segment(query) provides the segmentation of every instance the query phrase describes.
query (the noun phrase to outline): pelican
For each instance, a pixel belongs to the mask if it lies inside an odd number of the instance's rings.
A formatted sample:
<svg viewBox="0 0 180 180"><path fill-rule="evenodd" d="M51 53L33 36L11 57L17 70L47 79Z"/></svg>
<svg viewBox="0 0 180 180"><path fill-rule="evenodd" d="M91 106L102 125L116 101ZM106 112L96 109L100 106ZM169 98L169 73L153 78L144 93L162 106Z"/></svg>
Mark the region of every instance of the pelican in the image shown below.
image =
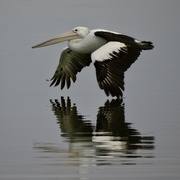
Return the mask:
<svg viewBox="0 0 180 180"><path fill-rule="evenodd" d="M51 80L50 86L54 85L55 86L61 85L61 89L63 89L66 83L68 90L71 85L71 81L76 82L76 74L81 71L84 67L89 66L91 62L93 62L96 70L96 75L98 84L100 88L105 92L107 96L111 95L113 97L122 97L124 89L124 72L136 61L140 54L142 50L150 50L154 47L152 42L148 41L141 41L132 37L108 30L100 29L89 30L87 27L77 27L72 30L32 47L33 48L38 48L55 44L63 42L68 40L68 46L62 52L60 58L59 63L55 72Z"/></svg>

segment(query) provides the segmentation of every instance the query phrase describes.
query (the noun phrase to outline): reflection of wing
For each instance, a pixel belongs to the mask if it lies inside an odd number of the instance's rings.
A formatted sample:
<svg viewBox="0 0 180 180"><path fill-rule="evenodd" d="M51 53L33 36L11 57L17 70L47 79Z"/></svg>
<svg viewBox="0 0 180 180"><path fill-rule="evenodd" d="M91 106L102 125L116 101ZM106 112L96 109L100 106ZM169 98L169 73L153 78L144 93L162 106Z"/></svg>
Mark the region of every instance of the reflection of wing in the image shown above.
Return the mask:
<svg viewBox="0 0 180 180"><path fill-rule="evenodd" d="M74 83L76 80L76 74L82 70L85 66L89 66L91 62L91 60L90 55L83 54L79 54L73 51L68 48L66 48L62 53L60 59L59 64L51 80L52 80L52 83L49 85L51 86L54 84L55 87L61 83L61 89L63 89L66 82L67 88L69 88L71 84L71 79Z"/></svg>
<svg viewBox="0 0 180 180"><path fill-rule="evenodd" d="M104 106L100 107L98 113L97 118L97 122L96 131L99 132L109 132L114 136L125 137L137 134L139 133L136 130L133 134L133 131L129 125L129 123L126 123L125 120L124 104L122 100L123 99L114 99L111 101L107 100Z"/></svg>
<svg viewBox="0 0 180 180"><path fill-rule="evenodd" d="M91 122L88 120L84 119L84 116L78 113L76 105L71 106L71 101L69 97L67 99L67 103L64 98L65 97L61 97L61 102L60 102L57 100L54 101L50 100L50 101L52 105L52 109L57 119L57 122L60 126L61 131L62 135L70 138L75 137L85 137L85 134L90 137L92 136L93 128Z"/></svg>
<svg viewBox="0 0 180 180"><path fill-rule="evenodd" d="M112 101L107 100L104 106L100 107L97 116L97 123L96 128L97 136L95 136L93 140L94 140L103 151L103 153L105 153L104 149L108 150L112 150L114 148L121 151L126 150L125 152L129 150L144 149L153 149L154 147L154 137L152 136L142 136L137 130L132 128L130 123L125 122L125 118L124 105L122 99L112 99ZM132 153L134 152L130 151L127 153ZM104 137L103 135L104 132Z"/></svg>
<svg viewBox="0 0 180 180"><path fill-rule="evenodd" d="M138 48L128 45L123 44L125 43L115 42L110 42L100 48L93 53L93 61L95 61L94 66L95 64L97 80L100 88L104 90L107 96L110 94L113 96L122 96L122 92L124 89L124 72L135 62L140 54L141 50L142 49ZM107 52L106 57L102 57L100 53ZM114 49L110 48L113 45Z"/></svg>

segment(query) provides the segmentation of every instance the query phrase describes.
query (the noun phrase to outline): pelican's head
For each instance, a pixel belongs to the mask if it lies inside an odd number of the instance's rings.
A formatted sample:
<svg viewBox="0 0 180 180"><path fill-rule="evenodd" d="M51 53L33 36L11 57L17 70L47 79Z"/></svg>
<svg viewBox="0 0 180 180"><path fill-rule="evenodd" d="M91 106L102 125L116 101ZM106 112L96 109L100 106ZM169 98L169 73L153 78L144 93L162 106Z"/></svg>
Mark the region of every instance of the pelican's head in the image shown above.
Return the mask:
<svg viewBox="0 0 180 180"><path fill-rule="evenodd" d="M82 38L86 37L87 35L87 33L88 35L90 31L89 30L87 27L77 27L71 30Z"/></svg>
<svg viewBox="0 0 180 180"><path fill-rule="evenodd" d="M73 28L72 30L57 36L51 39L41 43L32 47L33 48L37 48L51 45L59 43L66 41L74 40L75 39L79 39L79 40L84 38L89 33L89 29L86 27L75 27L77 28Z"/></svg>

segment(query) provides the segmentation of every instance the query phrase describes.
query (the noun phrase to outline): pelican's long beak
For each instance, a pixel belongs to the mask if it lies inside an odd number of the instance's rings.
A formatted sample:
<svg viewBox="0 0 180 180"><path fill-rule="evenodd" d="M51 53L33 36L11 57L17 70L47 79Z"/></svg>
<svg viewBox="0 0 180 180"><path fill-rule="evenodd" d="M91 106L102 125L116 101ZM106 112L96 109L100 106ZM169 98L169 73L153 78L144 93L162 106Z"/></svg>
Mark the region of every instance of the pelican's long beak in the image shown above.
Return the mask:
<svg viewBox="0 0 180 180"><path fill-rule="evenodd" d="M77 39L81 37L75 33L76 32L70 31L65 33L64 33L55 37L51 39L41 43L32 47L33 48L38 48L51 45L59 43L70 40L75 39Z"/></svg>

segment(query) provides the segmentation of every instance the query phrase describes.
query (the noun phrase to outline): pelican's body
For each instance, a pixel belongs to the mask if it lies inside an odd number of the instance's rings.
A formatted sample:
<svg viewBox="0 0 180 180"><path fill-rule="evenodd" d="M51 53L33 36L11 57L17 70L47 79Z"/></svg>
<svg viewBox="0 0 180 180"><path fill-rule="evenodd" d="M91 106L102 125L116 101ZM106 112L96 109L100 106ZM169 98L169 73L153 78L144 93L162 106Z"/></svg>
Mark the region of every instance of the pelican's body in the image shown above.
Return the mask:
<svg viewBox="0 0 180 180"><path fill-rule="evenodd" d="M51 85L55 84L55 86L61 83L61 89L63 89L66 83L68 89L71 84L71 80L76 81L76 74L81 71L82 68L89 65L93 61L96 69L96 74L99 87L105 91L106 95L110 95L118 97L122 96L122 92L124 89L124 73L138 57L142 50L149 50L154 47L151 42L147 41L140 41L131 37L124 35L111 31L101 29L91 30L85 27L78 27L70 31L35 46L32 48L36 48L50 45L58 43L65 41L68 41L68 47L63 51L61 55L59 64L52 79Z"/></svg>

